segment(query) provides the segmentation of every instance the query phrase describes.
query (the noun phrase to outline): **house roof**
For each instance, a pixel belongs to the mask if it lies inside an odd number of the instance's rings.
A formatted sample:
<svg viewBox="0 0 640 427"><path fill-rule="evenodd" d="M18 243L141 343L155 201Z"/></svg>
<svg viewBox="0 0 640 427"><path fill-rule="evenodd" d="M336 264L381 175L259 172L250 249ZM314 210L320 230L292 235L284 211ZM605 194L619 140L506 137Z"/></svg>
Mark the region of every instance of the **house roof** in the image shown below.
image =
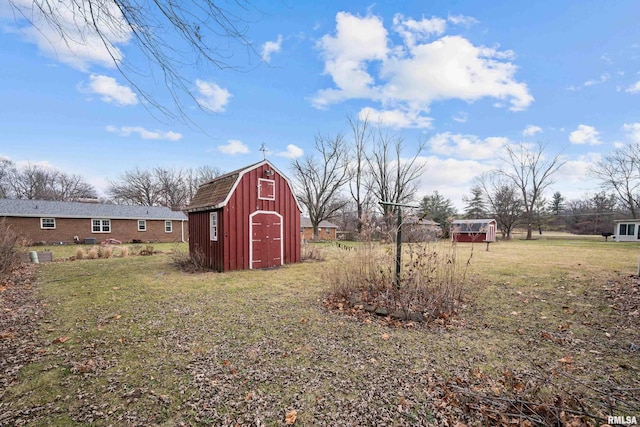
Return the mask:
<svg viewBox="0 0 640 427"><path fill-rule="evenodd" d="M328 221L324 220L320 222L319 227L322 228L339 228L338 226ZM311 220L309 218L301 217L301 227L304 228L311 228L312 226Z"/></svg>
<svg viewBox="0 0 640 427"><path fill-rule="evenodd" d="M0 216L25 217L84 218L127 219L166 220L187 220L186 215L180 211L173 211L166 207L150 206L137 206L96 203L72 202L37 200L7 199L0 199Z"/></svg>
<svg viewBox="0 0 640 427"><path fill-rule="evenodd" d="M192 212L213 209L217 209L225 207L244 174L266 164L272 169L276 171L287 183L292 190L292 194L300 211L302 211L297 199L293 193L293 188L288 178L270 163L266 160L264 160L217 177L201 185L185 210L188 212Z"/></svg>
<svg viewBox="0 0 640 427"><path fill-rule="evenodd" d="M469 219L465 220L454 220L451 225L452 229L455 229L456 232L467 233L472 233L485 232L487 231L486 227L491 223L496 223L495 219Z"/></svg>

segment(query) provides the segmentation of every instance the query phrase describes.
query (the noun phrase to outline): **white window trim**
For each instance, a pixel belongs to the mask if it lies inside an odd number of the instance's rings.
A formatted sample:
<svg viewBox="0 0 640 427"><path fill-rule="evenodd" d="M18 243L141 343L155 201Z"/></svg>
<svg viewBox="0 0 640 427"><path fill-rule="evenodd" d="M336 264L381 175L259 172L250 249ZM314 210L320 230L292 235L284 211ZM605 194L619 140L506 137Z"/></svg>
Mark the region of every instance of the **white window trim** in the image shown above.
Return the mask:
<svg viewBox="0 0 640 427"><path fill-rule="evenodd" d="M275 201L276 195L276 191L275 180L273 180L262 178L258 178L258 199L260 200L264 200ZM263 198L261 189L262 189L263 182L270 183L266 185L272 185L273 187L273 195L270 197L264 197Z"/></svg>
<svg viewBox="0 0 640 427"><path fill-rule="evenodd" d="M147 230L146 220L138 220L138 231L141 232L146 232ZM143 227L141 229L141 223Z"/></svg>
<svg viewBox="0 0 640 427"><path fill-rule="evenodd" d="M40 218L40 228L43 229L47 230L56 229L56 218ZM53 222L53 227L45 227L44 224L44 220L52 220Z"/></svg>
<svg viewBox="0 0 640 427"><path fill-rule="evenodd" d="M96 234L101 233L111 233L112 228L111 225L111 221L110 219L96 218L92 218L91 221L91 232ZM100 231L95 231L94 228L94 221L100 221ZM104 231L104 222L107 221L109 230L108 231Z"/></svg>
<svg viewBox="0 0 640 427"><path fill-rule="evenodd" d="M218 212L210 212L210 241L218 241Z"/></svg>
<svg viewBox="0 0 640 427"><path fill-rule="evenodd" d="M165 220L164 225L165 234L166 233L171 233L173 232L173 228L172 221L170 220ZM169 225L169 227L166 226Z"/></svg>

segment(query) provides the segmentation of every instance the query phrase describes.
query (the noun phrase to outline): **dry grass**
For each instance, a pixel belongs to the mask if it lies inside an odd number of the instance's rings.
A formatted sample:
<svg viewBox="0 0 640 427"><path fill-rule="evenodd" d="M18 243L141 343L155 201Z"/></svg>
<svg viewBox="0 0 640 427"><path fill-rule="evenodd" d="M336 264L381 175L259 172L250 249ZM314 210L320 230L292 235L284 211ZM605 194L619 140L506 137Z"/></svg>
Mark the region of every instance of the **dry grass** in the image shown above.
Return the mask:
<svg viewBox="0 0 640 427"><path fill-rule="evenodd" d="M640 341L637 333L640 321L632 309L634 281L628 277L637 272L638 245L595 241L542 240L495 243L487 253L482 245L474 248L463 305L457 323L410 328L389 328L381 323L356 321L347 313L326 312L321 302L334 286L322 279L322 273L340 261L344 251L327 246L322 249L325 261L293 265L274 270L186 275L175 268L169 255L104 259L85 263L56 263L40 265L39 294L48 309L34 350L40 359L22 368L17 382L0 393L0 424L69 425L236 425L284 425L286 412L297 410L296 425L451 425L460 420L468 425L498 425L490 410L498 407L494 398L516 401L518 397L554 403L556 395L584 402L597 416L626 415L619 401L613 414L592 389L611 391L613 386L637 391L619 395L619 399L638 405L638 355L628 344ZM472 246L462 244L457 247L459 259L469 259ZM535 417L522 409L520 422Z"/></svg>

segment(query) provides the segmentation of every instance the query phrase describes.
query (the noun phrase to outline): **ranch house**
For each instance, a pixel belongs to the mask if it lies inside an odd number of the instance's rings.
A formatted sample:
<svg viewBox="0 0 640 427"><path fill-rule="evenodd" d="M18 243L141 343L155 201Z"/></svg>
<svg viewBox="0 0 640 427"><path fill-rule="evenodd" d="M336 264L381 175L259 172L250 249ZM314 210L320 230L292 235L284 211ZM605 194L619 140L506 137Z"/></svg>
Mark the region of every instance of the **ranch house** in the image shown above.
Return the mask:
<svg viewBox="0 0 640 427"><path fill-rule="evenodd" d="M183 242L187 240L186 215L182 212L173 211L165 207L133 206L87 202L70 202L35 200L0 199L0 218L18 234L32 244L98 243L110 239L126 242L138 241L143 242Z"/></svg>
<svg viewBox="0 0 640 427"><path fill-rule="evenodd" d="M201 185L186 210L189 216L189 246L190 254L193 258L202 260L208 267L221 272L226 271L272 267L300 261L301 240L300 236L301 224L301 208L294 194L289 180L265 159L260 162L218 177L211 181Z"/></svg>
<svg viewBox="0 0 640 427"><path fill-rule="evenodd" d="M319 223L319 240L336 240L338 226L328 221L324 220ZM301 220L301 229L302 239L305 241L313 241L313 229L310 218L302 217Z"/></svg>

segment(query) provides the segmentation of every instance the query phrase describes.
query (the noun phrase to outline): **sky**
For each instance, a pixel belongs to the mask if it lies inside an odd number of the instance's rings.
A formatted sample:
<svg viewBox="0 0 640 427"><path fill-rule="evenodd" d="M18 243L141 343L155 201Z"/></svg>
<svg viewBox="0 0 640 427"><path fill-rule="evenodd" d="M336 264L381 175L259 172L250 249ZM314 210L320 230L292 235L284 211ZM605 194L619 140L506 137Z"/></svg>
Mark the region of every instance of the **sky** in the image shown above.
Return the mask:
<svg viewBox="0 0 640 427"><path fill-rule="evenodd" d="M196 98L181 98L188 121L167 116L154 109L115 68L100 40L90 33L63 42L45 23L36 28L14 13L7 0L0 0L0 155L20 165L33 162L82 176L104 196L107 185L132 168L185 168L211 165L227 172L263 160L262 144L268 149L267 158L280 170L289 175L292 160L313 154L316 135L351 137L347 119L367 116L404 140L404 156L413 156L419 144L425 144L418 163L425 165L416 198L438 191L462 210L478 175L499 166L505 144L544 144L546 159L559 154L566 162L547 191L548 199L555 190L571 201L602 190L588 170L608 153L640 139L640 4L637 0L603 1L389 1L253 1L246 11L233 10L245 19L246 36L253 50L213 38L206 39L225 48L225 59L234 69L187 65L181 70ZM146 62L122 27L111 25L107 31L119 60L144 68ZM140 68L135 82L163 106L174 106L157 70ZM30 0L11 0L30 9Z"/></svg>

